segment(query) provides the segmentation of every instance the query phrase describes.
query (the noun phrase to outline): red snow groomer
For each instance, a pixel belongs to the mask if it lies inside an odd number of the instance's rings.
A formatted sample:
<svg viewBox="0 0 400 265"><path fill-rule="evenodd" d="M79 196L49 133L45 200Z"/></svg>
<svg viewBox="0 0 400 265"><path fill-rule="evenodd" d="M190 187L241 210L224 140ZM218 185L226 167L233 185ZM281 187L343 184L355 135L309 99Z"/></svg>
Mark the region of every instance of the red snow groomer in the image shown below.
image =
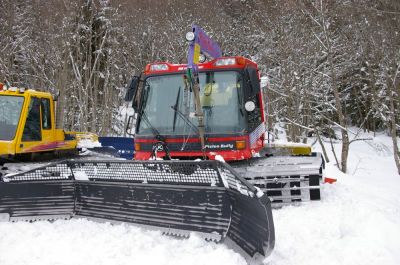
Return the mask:
<svg viewBox="0 0 400 265"><path fill-rule="evenodd" d="M135 131L135 160L146 160L160 158L166 160L176 159L185 160L203 159L208 160L222 159L230 164L244 178L267 193L274 205L281 205L301 201L320 200L319 185L324 163L321 154L311 152L311 147L306 145L277 145L266 140L266 116L264 112L264 92L260 85L260 77L257 63L240 56L222 57L219 49L196 25L193 30L195 34L187 33L190 44L188 64L174 64L163 62L148 64L140 77L134 77L127 95L127 100L134 100L132 105L137 113ZM215 57L212 61L197 62L200 50ZM132 117L127 124L130 132Z"/></svg>

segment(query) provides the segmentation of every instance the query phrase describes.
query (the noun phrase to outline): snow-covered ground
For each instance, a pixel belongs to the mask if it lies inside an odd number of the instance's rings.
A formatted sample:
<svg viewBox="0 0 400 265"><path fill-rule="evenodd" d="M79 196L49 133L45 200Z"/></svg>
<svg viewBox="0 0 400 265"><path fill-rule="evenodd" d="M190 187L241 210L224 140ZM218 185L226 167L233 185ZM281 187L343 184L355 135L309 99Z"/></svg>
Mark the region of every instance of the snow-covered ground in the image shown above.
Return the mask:
<svg viewBox="0 0 400 265"><path fill-rule="evenodd" d="M27 223L23 222L15 223L0 223L0 265L18 265L22 264L37 265L73 264L100 265L143 264L149 265L158 264L184 265L191 264L245 264L241 256L221 244L206 243L203 239L195 235L186 240L182 240L164 236L160 232L143 230L137 227L128 225L112 225L105 223L101 224L81 219L66 221L60 220L53 223L43 222Z"/></svg>
<svg viewBox="0 0 400 265"><path fill-rule="evenodd" d="M348 174L343 174L335 167L333 161L327 165L326 176L338 178L338 182L332 185L326 183L322 190L322 201L295 207L290 206L274 211L274 218L276 230L276 245L275 250L270 258L272 264L280 265L289 264L325 264L364 264L394 264L400 264L400 177L397 172L392 153L392 143L389 137L381 135L370 141L359 141L351 143L349 158L349 167ZM336 143L334 148L340 151L340 143ZM330 150L330 144L326 143L326 148ZM371 135L364 135L360 138L366 138ZM330 153L330 160L335 160Z"/></svg>
<svg viewBox="0 0 400 265"><path fill-rule="evenodd" d="M374 264L395 265L400 264L400 199L398 194L400 189L400 176L396 174L396 170L392 155L391 138L381 135L368 142L358 141L351 144L348 175L339 172L332 162L327 165L326 176L338 178L338 183L323 185L321 201L273 210L276 233L276 244L273 254L265 261L272 265L300 264L352 264ZM241 256L222 244L207 243L194 234L187 241L165 236L159 232L149 231L130 225L112 225L105 223L96 223L85 220L66 221L25 223L0 223L0 265L17 265L28 264L32 265L75 264L95 265L106 264L219 264L247 264ZM335 149L340 150L340 143L335 143Z"/></svg>

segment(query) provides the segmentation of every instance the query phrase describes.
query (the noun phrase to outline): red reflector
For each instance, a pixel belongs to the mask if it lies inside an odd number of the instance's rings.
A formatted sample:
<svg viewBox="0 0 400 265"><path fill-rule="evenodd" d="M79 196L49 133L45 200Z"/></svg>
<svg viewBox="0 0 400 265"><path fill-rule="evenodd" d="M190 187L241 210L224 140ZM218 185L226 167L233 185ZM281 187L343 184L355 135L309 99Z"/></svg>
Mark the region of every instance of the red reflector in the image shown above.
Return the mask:
<svg viewBox="0 0 400 265"><path fill-rule="evenodd" d="M327 183L332 184L338 181L337 180L337 179L332 178L324 177L324 183Z"/></svg>

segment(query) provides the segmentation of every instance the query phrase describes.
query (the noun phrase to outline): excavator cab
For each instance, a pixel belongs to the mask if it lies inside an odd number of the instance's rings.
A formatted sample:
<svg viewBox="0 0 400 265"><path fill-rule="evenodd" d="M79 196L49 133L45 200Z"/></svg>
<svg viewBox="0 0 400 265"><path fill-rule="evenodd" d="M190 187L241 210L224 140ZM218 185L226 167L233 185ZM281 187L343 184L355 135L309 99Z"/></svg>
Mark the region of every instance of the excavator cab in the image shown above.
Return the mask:
<svg viewBox="0 0 400 265"><path fill-rule="evenodd" d="M63 130L55 128L54 101L50 93L20 88L7 88L3 86L0 92L0 128L0 156L3 158L9 158L17 156L22 159L30 159L37 154L43 154L43 152L64 151L69 151L76 150L77 143L75 139L68 139L68 135L65 134Z"/></svg>

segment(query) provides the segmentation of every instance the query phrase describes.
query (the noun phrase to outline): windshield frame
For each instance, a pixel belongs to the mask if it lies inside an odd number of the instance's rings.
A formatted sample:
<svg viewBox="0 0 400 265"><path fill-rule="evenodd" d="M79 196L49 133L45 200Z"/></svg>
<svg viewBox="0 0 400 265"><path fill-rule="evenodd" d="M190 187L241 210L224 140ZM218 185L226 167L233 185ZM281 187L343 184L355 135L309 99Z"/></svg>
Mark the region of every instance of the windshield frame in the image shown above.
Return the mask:
<svg viewBox="0 0 400 265"><path fill-rule="evenodd" d="M22 111L24 107L25 101L25 97L21 95L22 96L16 95L6 95L2 94L1 96L0 94L0 98L5 97L12 97L20 99L22 98L21 105L20 107L18 116L13 117L13 121L16 121L16 124L12 124L8 126L13 126L15 127L10 130L13 131L13 136L11 137L11 132L9 134L10 136L8 137L3 137L0 132L0 141L13 141L16 137L18 131L22 113ZM3 133L7 132L6 131L6 128L3 128ZM5 126L8 124L4 123L4 127ZM0 120L1 121L2 121L1 117Z"/></svg>
<svg viewBox="0 0 400 265"><path fill-rule="evenodd" d="M246 86L244 74L243 69L236 68L232 68L226 69L203 69L199 71L199 75L210 73L219 74L217 73L230 72L235 73L237 78L237 82L240 82L240 86L235 93L238 99L237 106L237 110L242 114L238 117L237 126L241 128L234 131L227 130L216 132L205 132L205 136L213 136L215 137L227 135L244 135L247 129L246 120L247 118L245 114L244 107L244 98ZM136 135L148 136L153 134L150 132L142 132L141 127L141 116L144 111L148 117L146 112L146 108L148 100L148 91L145 90L148 85L148 79L155 77L174 76L181 76L186 75L186 71L175 71L177 72L162 73L152 74L144 76L144 80L141 89L141 94L139 110L138 111L139 115L138 119L136 123ZM183 136L194 137L198 137L198 131L189 128L189 131L178 133L170 133L166 132L161 129L159 130L161 135L173 135L174 137ZM194 94L190 93L190 99L193 103L193 95ZM158 125L151 123L155 128L159 129ZM181 92L180 98L183 97ZM193 123L197 124L197 120ZM200 85L205 87L205 84ZM189 127L191 126L188 123L187 125ZM171 109L173 112L174 110L172 107ZM180 116L178 119L182 119Z"/></svg>

